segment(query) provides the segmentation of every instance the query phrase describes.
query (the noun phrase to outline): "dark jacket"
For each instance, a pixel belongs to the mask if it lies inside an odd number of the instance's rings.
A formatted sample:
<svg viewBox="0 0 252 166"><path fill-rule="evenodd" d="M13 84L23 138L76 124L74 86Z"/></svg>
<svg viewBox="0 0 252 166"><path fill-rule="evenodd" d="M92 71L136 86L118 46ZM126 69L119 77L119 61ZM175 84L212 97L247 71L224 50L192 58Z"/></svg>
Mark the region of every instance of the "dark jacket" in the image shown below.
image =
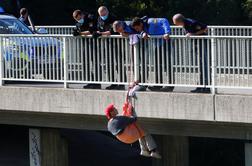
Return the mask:
<svg viewBox="0 0 252 166"><path fill-rule="evenodd" d="M132 116L133 117L123 116L116 116L115 118L111 119L108 123L107 127L109 132L110 132L115 136L119 134L129 125L135 122L136 122L137 118Z"/></svg>
<svg viewBox="0 0 252 166"><path fill-rule="evenodd" d="M109 14L107 19L105 20L101 19L101 17L98 17L97 23L97 27L98 31L103 32L110 31L110 32L112 35L117 34L119 33L114 32L113 29L112 24L113 26L114 21L118 20L113 16L114 15Z"/></svg>
<svg viewBox="0 0 252 166"><path fill-rule="evenodd" d="M97 31L97 26L95 25L97 25L96 21L94 17L94 15L90 14L86 14L84 18L84 22L83 24L79 23L76 23L76 28L78 31L79 32L88 31L92 34Z"/></svg>
<svg viewBox="0 0 252 166"><path fill-rule="evenodd" d="M207 28L207 25L199 22L198 21L193 19L185 18L184 21L184 27L187 33L195 33L199 31ZM201 34L204 35L206 34Z"/></svg>

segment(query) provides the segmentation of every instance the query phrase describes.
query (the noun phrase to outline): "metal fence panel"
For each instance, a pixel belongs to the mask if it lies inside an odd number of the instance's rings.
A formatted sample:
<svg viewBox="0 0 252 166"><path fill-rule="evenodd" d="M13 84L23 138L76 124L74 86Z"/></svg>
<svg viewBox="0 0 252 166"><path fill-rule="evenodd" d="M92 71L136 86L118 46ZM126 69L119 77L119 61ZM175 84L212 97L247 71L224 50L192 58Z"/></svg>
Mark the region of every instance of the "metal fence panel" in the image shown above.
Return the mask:
<svg viewBox="0 0 252 166"><path fill-rule="evenodd" d="M128 39L120 36L101 37L96 40L90 36L86 37L82 37L46 35L0 35L0 54L1 61L0 80L25 81L56 82L65 83L77 83L118 84L125 85L133 81L140 80L141 85L152 86L172 86L195 87L230 88L252 88L251 80L252 66L252 37L238 36L195 36L190 38L183 36L171 36L170 40L165 40L157 36L153 36L147 40L142 40L135 46L130 45Z"/></svg>
<svg viewBox="0 0 252 166"><path fill-rule="evenodd" d="M3 71L3 78L10 80L29 80L52 81L63 81L63 69L62 71L63 65L62 61L63 59L63 45L62 38L52 37L38 37L34 36L30 37L19 37L12 36L8 37L1 37L1 52L3 59L4 70Z"/></svg>
<svg viewBox="0 0 252 166"><path fill-rule="evenodd" d="M210 36L252 36L252 26L210 26L212 25L208 26L208 30L207 34ZM46 30L47 30L48 34L68 35L72 35L73 31L73 28L74 30L75 26L66 26L63 25L59 26L36 26L36 30L42 28ZM186 33L182 26L171 26L171 35L182 36L184 36Z"/></svg>

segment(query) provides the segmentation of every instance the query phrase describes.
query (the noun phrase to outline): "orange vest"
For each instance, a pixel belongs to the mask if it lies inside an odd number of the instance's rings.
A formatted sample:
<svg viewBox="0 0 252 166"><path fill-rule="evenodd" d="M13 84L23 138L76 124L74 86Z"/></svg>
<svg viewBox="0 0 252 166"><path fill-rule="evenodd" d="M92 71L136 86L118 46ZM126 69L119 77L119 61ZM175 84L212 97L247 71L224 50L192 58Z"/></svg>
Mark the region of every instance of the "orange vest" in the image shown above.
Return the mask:
<svg viewBox="0 0 252 166"><path fill-rule="evenodd" d="M131 124L124 129L122 133L121 133L116 136L118 140L127 144L131 144L135 142L139 139L145 136L144 130L143 130L136 122ZM133 107L132 106L129 102L125 102L123 108L123 116L132 116Z"/></svg>

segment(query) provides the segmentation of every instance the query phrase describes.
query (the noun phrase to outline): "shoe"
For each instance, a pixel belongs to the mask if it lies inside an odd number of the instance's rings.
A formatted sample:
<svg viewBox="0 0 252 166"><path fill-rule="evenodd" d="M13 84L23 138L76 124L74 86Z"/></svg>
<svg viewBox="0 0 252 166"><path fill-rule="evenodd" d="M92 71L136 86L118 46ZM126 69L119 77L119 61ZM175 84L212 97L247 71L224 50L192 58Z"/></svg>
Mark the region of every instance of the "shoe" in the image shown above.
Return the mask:
<svg viewBox="0 0 252 166"><path fill-rule="evenodd" d="M153 158L160 159L163 157L157 152L151 152L150 156Z"/></svg>
<svg viewBox="0 0 252 166"><path fill-rule="evenodd" d="M149 90L154 91L161 91L159 90L163 87L157 86L151 86L153 87L148 87Z"/></svg>
<svg viewBox="0 0 252 166"><path fill-rule="evenodd" d="M197 88L191 91L193 93L210 93L210 91L211 93L210 88Z"/></svg>
<svg viewBox="0 0 252 166"><path fill-rule="evenodd" d="M160 90L160 91L165 92L172 92L174 89L174 87L170 87L166 86L164 88L163 86Z"/></svg>
<svg viewBox="0 0 252 166"><path fill-rule="evenodd" d="M101 85L99 84L89 84L83 87L85 89L101 89Z"/></svg>
<svg viewBox="0 0 252 166"><path fill-rule="evenodd" d="M146 157L151 157L151 155L149 151L141 150L140 155Z"/></svg>
<svg viewBox="0 0 252 166"><path fill-rule="evenodd" d="M211 92L210 88L203 88L203 93L211 93Z"/></svg>
<svg viewBox="0 0 252 166"><path fill-rule="evenodd" d="M119 85L114 89L119 90L125 90L125 86L123 85Z"/></svg>
<svg viewBox="0 0 252 166"><path fill-rule="evenodd" d="M113 90L117 89L118 85L113 84L107 87L106 86L106 90Z"/></svg>
<svg viewBox="0 0 252 166"><path fill-rule="evenodd" d="M146 91L147 87L145 86L139 86L138 92L139 91L143 91L141 92Z"/></svg>
<svg viewBox="0 0 252 166"><path fill-rule="evenodd" d="M137 85L133 88L135 92L136 91L146 91L146 87L145 86Z"/></svg>

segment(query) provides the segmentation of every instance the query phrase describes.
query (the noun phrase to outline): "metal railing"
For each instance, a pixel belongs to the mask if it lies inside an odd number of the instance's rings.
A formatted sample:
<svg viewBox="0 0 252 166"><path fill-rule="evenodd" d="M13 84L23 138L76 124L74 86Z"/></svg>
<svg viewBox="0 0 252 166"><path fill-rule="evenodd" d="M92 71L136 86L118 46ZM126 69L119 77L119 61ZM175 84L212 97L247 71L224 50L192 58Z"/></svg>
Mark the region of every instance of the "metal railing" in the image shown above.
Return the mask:
<svg viewBox="0 0 252 166"><path fill-rule="evenodd" d="M60 26L36 26L35 29L37 30L41 29L41 28L46 30L48 33L48 34L63 35L70 35L72 34L75 27L76 26L62 25Z"/></svg>
<svg viewBox="0 0 252 166"><path fill-rule="evenodd" d="M0 35L0 82L7 81L31 81L64 83L65 87L70 83L75 83L116 84L127 85L130 81L139 80L142 85L150 86L205 87L212 88L213 92L217 88L252 88L252 37L238 36L195 36L190 38L183 36L171 36L170 40L164 40L157 36L146 40L141 40L137 45L130 45L128 39L120 36L102 37L96 39L89 37L75 37L67 35Z"/></svg>
<svg viewBox="0 0 252 166"><path fill-rule="evenodd" d="M252 36L252 26L208 26L208 35L211 36ZM75 26L66 26L62 25L64 26L36 26L36 29L43 28L47 30L48 32L48 34L54 34L67 35L71 35ZM185 31L184 31L183 27L179 26L171 26L171 35L185 35Z"/></svg>

